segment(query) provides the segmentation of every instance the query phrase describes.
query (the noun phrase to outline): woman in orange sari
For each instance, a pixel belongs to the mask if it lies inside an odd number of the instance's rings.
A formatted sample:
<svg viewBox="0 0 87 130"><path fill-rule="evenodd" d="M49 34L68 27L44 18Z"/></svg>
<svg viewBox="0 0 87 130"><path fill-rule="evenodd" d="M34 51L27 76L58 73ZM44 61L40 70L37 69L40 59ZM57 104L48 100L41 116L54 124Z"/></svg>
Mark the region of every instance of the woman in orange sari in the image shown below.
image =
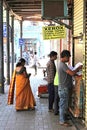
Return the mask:
<svg viewBox="0 0 87 130"><path fill-rule="evenodd" d="M16 86L16 91L15 95L16 99L15 109L17 110L21 110L34 109L36 104L32 91L30 85L29 76L31 76L27 74L26 69L24 66L25 64L25 59L21 58L17 64L16 63L16 68L13 74L12 79L10 85L8 97L8 102L9 106L11 104L13 104L14 96L14 91Z"/></svg>

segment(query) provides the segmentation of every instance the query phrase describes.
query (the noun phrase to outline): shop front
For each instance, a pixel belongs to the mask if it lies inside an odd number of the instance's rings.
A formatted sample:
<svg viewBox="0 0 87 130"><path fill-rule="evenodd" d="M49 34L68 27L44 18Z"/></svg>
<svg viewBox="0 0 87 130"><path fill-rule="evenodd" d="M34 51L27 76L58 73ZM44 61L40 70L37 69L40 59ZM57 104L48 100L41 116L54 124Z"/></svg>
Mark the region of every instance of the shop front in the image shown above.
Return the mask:
<svg viewBox="0 0 87 130"><path fill-rule="evenodd" d="M74 117L79 117L84 121L86 126L87 126L87 28L86 30L87 26L87 0L74 0L73 13L73 65L75 65L80 62L81 63L83 64L82 74L80 75L74 76L73 87L71 98L70 110Z"/></svg>

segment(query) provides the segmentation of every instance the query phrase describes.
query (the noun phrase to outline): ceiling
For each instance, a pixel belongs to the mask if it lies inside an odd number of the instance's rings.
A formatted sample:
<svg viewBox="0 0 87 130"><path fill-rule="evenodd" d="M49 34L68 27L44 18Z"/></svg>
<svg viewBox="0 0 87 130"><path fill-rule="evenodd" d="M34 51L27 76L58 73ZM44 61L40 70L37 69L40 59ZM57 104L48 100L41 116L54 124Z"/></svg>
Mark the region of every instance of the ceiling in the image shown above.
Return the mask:
<svg viewBox="0 0 87 130"><path fill-rule="evenodd" d="M42 20L41 15L41 8L42 10L41 5L41 1L43 0L4 0L4 4L6 8L8 7L11 13L11 15L15 15L16 17L17 18L23 20L39 21L41 21ZM66 0L68 1L68 5L71 5L72 4L72 0Z"/></svg>
<svg viewBox="0 0 87 130"><path fill-rule="evenodd" d="M4 0L4 3L7 9L7 6L10 10L11 14L13 14L20 19L25 20L37 20L35 21L40 20L41 20L41 0Z"/></svg>

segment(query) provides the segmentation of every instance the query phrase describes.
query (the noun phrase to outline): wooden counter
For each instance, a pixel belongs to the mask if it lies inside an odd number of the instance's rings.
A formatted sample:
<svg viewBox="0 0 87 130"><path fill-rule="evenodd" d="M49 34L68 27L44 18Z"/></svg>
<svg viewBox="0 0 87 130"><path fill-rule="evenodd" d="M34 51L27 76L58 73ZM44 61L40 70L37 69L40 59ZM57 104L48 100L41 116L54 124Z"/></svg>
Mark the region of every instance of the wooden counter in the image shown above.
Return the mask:
<svg viewBox="0 0 87 130"><path fill-rule="evenodd" d="M83 98L83 87L81 83L82 81L82 76L75 76L74 78L75 82L74 80L74 85L72 91L71 98L70 96L71 100L70 98L70 104L69 109L71 113L72 113L74 117L81 117L82 115L82 113L83 109L82 111L84 101L83 103L83 100L84 96Z"/></svg>

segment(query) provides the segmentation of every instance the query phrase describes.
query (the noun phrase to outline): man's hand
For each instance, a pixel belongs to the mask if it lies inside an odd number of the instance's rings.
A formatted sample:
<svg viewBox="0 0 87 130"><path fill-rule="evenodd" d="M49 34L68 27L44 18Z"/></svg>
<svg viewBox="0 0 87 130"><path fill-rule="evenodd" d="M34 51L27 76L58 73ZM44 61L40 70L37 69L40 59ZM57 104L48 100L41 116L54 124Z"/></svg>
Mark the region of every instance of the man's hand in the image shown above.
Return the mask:
<svg viewBox="0 0 87 130"><path fill-rule="evenodd" d="M78 71L82 69L83 65L81 65L77 68L78 70Z"/></svg>
<svg viewBox="0 0 87 130"><path fill-rule="evenodd" d="M30 78L31 74L31 73L29 73L28 75Z"/></svg>

